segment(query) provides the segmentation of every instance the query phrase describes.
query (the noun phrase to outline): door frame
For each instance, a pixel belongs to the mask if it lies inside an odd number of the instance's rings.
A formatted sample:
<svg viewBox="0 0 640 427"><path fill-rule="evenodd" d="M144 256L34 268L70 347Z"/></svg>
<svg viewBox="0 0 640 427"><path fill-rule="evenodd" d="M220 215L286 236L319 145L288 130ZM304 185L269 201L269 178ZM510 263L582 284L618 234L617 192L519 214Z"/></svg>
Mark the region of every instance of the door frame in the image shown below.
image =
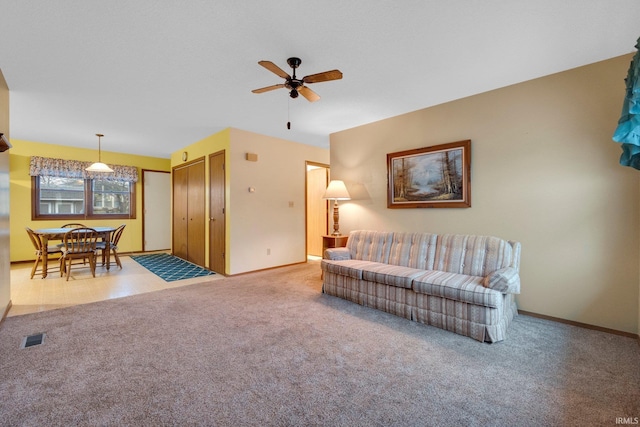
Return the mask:
<svg viewBox="0 0 640 427"><path fill-rule="evenodd" d="M308 256L308 223L309 219L308 210L308 170L309 166L313 166L321 168L325 168L327 172L326 176L326 180L325 187L329 184L330 178L330 165L328 164L312 161L307 160L305 163L305 231L305 260ZM329 204L327 200L325 204L326 229L324 231L324 235L328 234L329 228Z"/></svg>
<svg viewBox="0 0 640 427"><path fill-rule="evenodd" d="M146 250L146 229L145 225L146 221L146 206L145 173L161 173L168 174L169 176L170 185L168 189L169 195L169 228L168 230L170 243L169 244L170 247L162 250L171 250L172 243L173 239L172 232L172 190L171 186L172 184L172 180L171 171L156 170L150 169L141 169L142 183L142 244L142 251L145 252Z"/></svg>

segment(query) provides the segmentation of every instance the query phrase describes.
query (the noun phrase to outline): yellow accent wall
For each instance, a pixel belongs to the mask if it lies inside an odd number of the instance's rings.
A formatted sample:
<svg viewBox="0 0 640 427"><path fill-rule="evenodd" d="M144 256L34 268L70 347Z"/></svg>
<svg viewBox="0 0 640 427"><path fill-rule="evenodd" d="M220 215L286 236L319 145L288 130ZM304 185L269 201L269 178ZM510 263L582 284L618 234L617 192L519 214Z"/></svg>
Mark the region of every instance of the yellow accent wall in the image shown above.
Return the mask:
<svg viewBox="0 0 640 427"><path fill-rule="evenodd" d="M488 92L333 134L330 141L332 178L344 180L357 197L341 205L340 224L343 231L366 229L490 235L522 242L521 293L517 298L520 309L546 315L631 333L639 333L640 229L640 171L618 165L622 148L611 140L620 115L624 91L624 82L632 54L616 58ZM467 209L387 209L387 153L465 140L472 140L471 181L472 207Z"/></svg>
<svg viewBox="0 0 640 427"><path fill-rule="evenodd" d="M35 228L56 227L68 221L60 220L31 220L31 178L29 174L30 157L34 155L46 157L85 161L96 161L98 154L97 150L87 149L20 140L12 140L13 147L10 152L10 233L12 237L10 244L11 262L34 260L33 247L26 234L25 227ZM82 220L83 225L92 226L105 225L117 226L124 223L127 227L120 240L119 247L121 252L134 252L141 251L143 238L142 225L142 169L162 171L170 171L170 159L159 158L102 151L102 161L108 164L114 164L138 167L139 180L136 186L136 219L101 220Z"/></svg>

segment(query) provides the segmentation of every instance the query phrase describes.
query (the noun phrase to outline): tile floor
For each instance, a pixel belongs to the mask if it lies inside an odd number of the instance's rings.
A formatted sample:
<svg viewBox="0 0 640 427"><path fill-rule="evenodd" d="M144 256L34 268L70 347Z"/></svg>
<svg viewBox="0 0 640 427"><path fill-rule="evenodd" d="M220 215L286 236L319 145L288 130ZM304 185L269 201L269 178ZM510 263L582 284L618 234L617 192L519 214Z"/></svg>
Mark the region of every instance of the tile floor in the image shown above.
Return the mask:
<svg viewBox="0 0 640 427"><path fill-rule="evenodd" d="M38 272L33 279L29 278L33 263L19 263L11 265L11 296L12 306L9 312L8 317L121 297L164 289L178 287L213 280L218 280L224 277L218 274L210 276L170 282L166 282L137 263L128 256L120 255L123 268L119 269L113 260L110 270L98 265L94 279L88 267L73 265L68 283L65 277L60 277L59 271L50 271L47 277L43 279Z"/></svg>

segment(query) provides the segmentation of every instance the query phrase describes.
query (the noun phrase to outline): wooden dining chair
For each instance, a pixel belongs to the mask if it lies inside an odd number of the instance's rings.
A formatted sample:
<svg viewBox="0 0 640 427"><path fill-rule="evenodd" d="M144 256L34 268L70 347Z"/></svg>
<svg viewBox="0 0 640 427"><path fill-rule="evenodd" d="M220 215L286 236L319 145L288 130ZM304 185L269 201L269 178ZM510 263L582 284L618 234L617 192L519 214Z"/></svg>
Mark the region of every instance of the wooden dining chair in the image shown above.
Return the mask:
<svg viewBox="0 0 640 427"><path fill-rule="evenodd" d="M109 248L109 253L107 253L106 248L106 242L100 241L96 244L97 249L101 251L102 257L102 265L105 265L106 261L106 257L113 255L116 262L119 268L122 269L122 265L119 258L118 253L118 246L117 246L126 224L122 224L111 234Z"/></svg>
<svg viewBox="0 0 640 427"><path fill-rule="evenodd" d="M87 227L83 224L79 223L68 223L63 225L62 224L61 228L76 228ZM58 243L57 246L62 247L64 246L64 243L62 242L60 243Z"/></svg>
<svg viewBox="0 0 640 427"><path fill-rule="evenodd" d="M94 229L86 227L73 228L66 232L63 239L62 255L60 259L60 275L66 274L66 280L69 280L72 263L73 259L88 259L91 272L93 277L95 277L96 259L96 246L98 234Z"/></svg>
<svg viewBox="0 0 640 427"><path fill-rule="evenodd" d="M26 230L33 245L35 249L35 253L36 257L34 264L32 268L30 277L32 280L36 273L39 265L41 261L43 261L44 257L49 257L55 254L62 254L62 249L58 246L49 246L45 248L42 243L42 241L38 235L33 232L33 230L26 226Z"/></svg>

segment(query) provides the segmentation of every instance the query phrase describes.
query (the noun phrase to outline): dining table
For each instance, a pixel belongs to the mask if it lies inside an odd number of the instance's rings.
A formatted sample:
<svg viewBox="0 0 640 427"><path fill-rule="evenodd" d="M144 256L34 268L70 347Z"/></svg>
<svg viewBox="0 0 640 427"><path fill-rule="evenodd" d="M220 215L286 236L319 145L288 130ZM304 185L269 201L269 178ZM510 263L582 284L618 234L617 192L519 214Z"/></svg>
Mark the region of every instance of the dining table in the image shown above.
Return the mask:
<svg viewBox="0 0 640 427"><path fill-rule="evenodd" d="M50 240L63 240L65 233L66 233L73 229L60 227L58 228L46 228L34 229L33 232L40 238L43 248L47 248ZM105 243L105 253L109 253L110 250L111 234L117 229L109 226L96 226L94 227L87 227L95 230L99 236ZM42 275L43 279L47 277L48 261L48 256L43 256ZM106 267L108 271L110 268L110 256L106 256Z"/></svg>

